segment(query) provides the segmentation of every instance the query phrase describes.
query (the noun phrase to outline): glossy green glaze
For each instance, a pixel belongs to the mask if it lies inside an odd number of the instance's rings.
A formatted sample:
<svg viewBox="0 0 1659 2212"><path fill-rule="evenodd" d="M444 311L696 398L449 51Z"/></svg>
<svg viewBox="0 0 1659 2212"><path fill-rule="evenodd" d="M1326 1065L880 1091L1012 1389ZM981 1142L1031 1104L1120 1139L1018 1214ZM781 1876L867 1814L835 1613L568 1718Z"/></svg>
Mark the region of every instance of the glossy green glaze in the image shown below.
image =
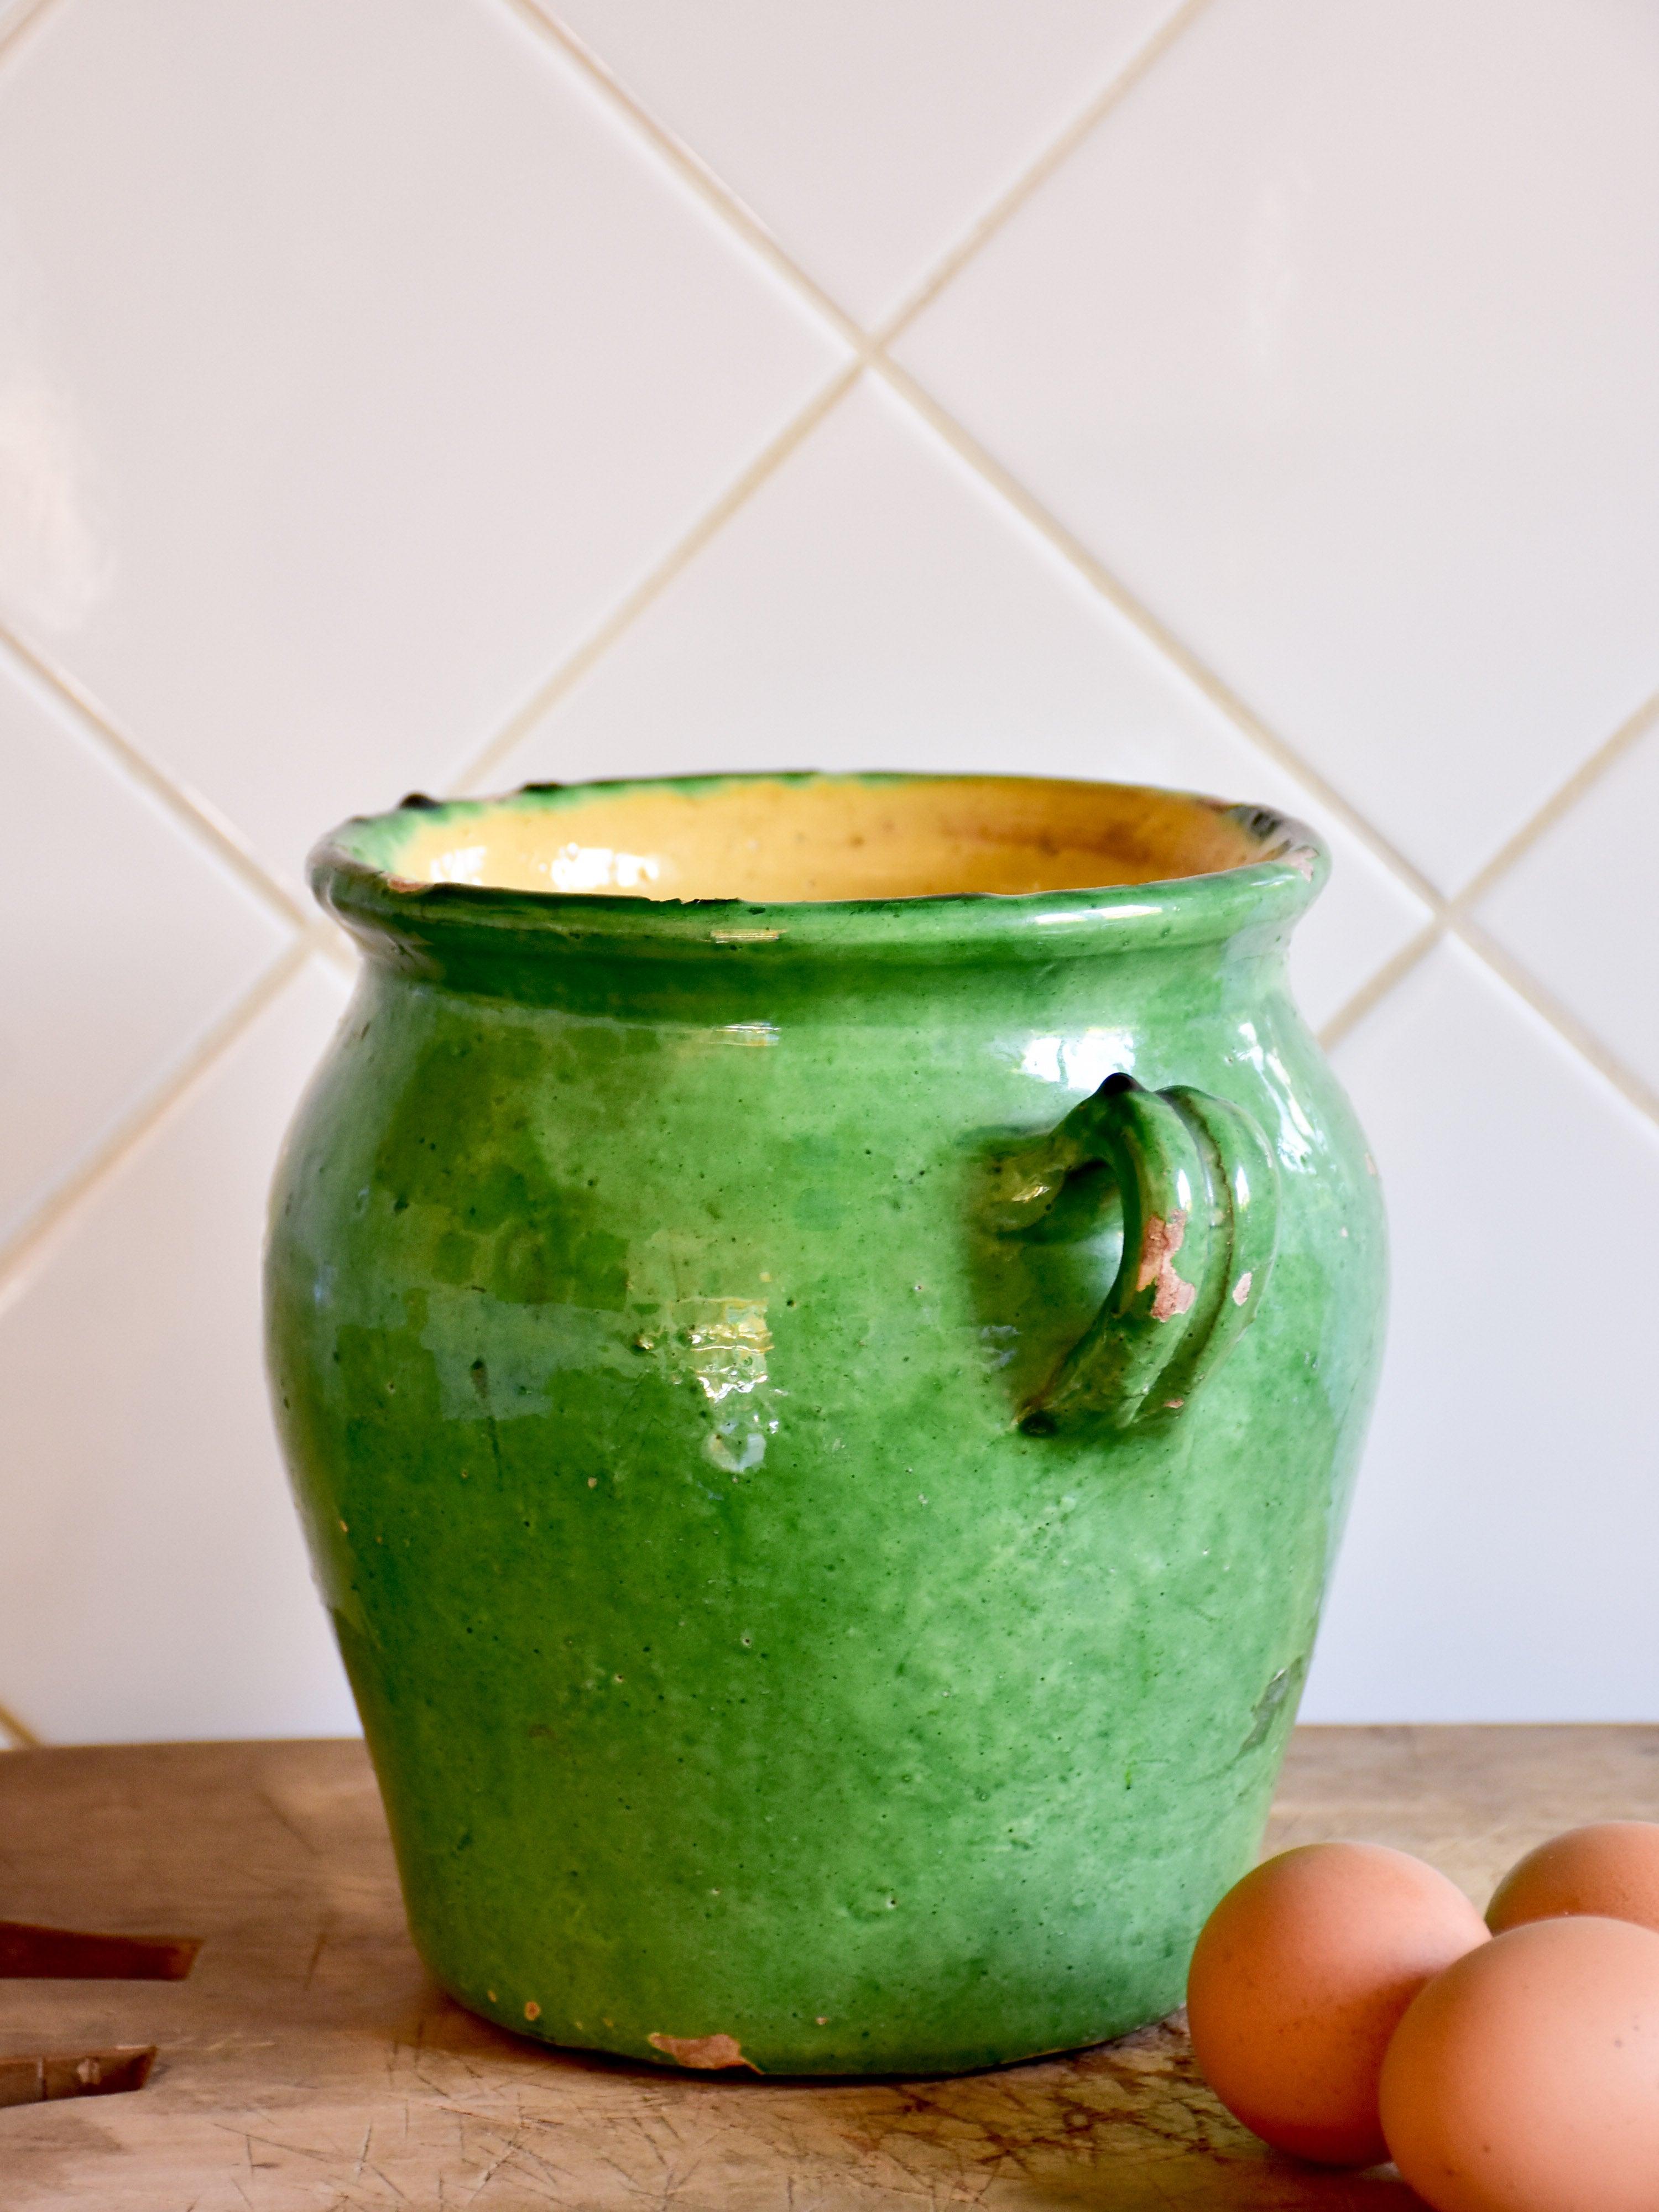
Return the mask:
<svg viewBox="0 0 1659 2212"><path fill-rule="evenodd" d="M1100 891L759 907L398 884L398 856L428 811L349 824L314 857L316 887L368 954L359 990L292 1131L274 1195L267 1279L274 1399L310 1543L385 1794L416 1945L455 1997L519 2032L668 2063L730 2060L793 2074L963 2069L1114 2036L1177 2004L1198 1927L1254 1856L1295 1708L1373 1390L1385 1269L1380 1194L1353 1116L1286 993L1284 945L1326 865L1305 831L1246 814L1265 857L1223 873ZM526 807L578 807L580 789L527 794Z"/></svg>

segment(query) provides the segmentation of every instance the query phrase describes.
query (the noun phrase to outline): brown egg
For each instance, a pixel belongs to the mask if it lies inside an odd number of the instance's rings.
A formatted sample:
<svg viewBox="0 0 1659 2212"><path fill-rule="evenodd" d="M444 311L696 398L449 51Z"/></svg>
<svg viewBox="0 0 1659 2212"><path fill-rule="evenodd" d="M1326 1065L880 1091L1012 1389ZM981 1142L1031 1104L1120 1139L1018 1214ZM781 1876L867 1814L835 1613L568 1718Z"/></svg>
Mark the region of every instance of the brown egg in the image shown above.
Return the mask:
<svg viewBox="0 0 1659 2212"><path fill-rule="evenodd" d="M1221 1900L1200 1936L1188 1976L1188 2020L1197 2059L1211 2087L1237 2118L1274 2146L1322 2163L1363 2166L1387 2157L1377 2109L1378 2080L1389 2038L1410 2002L1432 1975L1489 1937L1477 1911L1443 1875L1416 1858L1378 1844L1334 1843L1293 1849L1257 1867Z"/></svg>
<svg viewBox="0 0 1659 2212"><path fill-rule="evenodd" d="M1436 2212L1652 2212L1659 2201L1659 1935L1621 1920L1580 1916L1533 1923L1505 1932L1449 1966L1414 1999L1390 2045L1382 2074L1381 2112L1388 2144L1402 2176Z"/></svg>
<svg viewBox="0 0 1659 2212"><path fill-rule="evenodd" d="M1597 1823L1566 1832L1528 1853L1502 1879L1488 1906L1486 1921L1494 1934L1526 1923L1566 1915L1595 1915L1630 1921L1659 1932L1659 1824L1624 1820Z"/></svg>

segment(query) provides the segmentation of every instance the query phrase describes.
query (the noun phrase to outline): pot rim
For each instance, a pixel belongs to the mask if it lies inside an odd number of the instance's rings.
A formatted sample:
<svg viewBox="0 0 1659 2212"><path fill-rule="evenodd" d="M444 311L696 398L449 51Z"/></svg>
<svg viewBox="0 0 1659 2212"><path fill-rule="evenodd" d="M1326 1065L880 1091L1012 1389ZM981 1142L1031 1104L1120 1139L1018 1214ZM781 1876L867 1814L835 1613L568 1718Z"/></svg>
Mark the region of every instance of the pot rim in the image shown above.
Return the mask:
<svg viewBox="0 0 1659 2212"><path fill-rule="evenodd" d="M984 775L975 772L767 770L525 785L501 794L439 801L414 792L392 810L349 817L317 842L308 859L308 877L316 899L369 952L409 953L465 939L543 939L549 955L589 950L615 957L860 957L909 963L1000 955L1043 960L1106 950L1224 939L1245 927L1288 928L1322 889L1331 868L1328 846L1308 825L1275 808L1115 780ZM945 783L967 781L1027 785L1095 783L1098 787L1179 797L1215 811L1261 847L1261 858L1228 868L1137 884L1015 893L968 891L849 900L662 899L615 890L536 890L403 878L376 860L436 813L465 821L526 795L558 802L653 789L701 796L715 788L744 782Z"/></svg>

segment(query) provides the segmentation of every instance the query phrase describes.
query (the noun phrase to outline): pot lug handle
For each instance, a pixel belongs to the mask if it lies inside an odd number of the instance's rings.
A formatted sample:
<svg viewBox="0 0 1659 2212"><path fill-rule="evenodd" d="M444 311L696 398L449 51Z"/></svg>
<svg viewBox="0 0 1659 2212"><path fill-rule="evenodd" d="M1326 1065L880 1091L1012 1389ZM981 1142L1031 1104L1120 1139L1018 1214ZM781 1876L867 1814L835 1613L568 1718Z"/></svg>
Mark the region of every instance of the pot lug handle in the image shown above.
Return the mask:
<svg viewBox="0 0 1659 2212"><path fill-rule="evenodd" d="M1116 1278L1094 1322L1018 1414L1019 1429L1033 1436L1095 1427L1121 1432L1177 1416L1226 1358L1260 1306L1277 1243L1279 1178L1275 1157L1256 1121L1239 1107L1186 1085L1150 1092L1127 1074L1117 1073L1070 1113L1046 1140L1018 1155L1020 1186L1006 1196L1002 1215L1006 1226L1031 1222L1048 1211L1070 1174L1098 1163L1113 1176L1121 1195L1124 1223L1123 1258Z"/></svg>

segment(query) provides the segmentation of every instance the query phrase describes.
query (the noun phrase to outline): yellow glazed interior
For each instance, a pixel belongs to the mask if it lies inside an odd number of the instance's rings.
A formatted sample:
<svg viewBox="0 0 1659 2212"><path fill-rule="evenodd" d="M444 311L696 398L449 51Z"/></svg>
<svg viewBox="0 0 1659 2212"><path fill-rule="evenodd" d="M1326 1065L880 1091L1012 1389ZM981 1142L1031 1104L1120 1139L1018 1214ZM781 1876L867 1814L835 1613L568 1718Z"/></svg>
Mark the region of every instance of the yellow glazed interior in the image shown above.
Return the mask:
<svg viewBox="0 0 1659 2212"><path fill-rule="evenodd" d="M854 901L970 893L1020 894L1164 881L1246 866L1264 857L1262 847L1231 815L1198 798L1136 787L1013 778L839 779L758 777L687 786L595 787L592 797L510 797L458 820L449 809L418 824L398 854L396 874L404 883L454 883L522 890L617 893L659 900Z"/></svg>

